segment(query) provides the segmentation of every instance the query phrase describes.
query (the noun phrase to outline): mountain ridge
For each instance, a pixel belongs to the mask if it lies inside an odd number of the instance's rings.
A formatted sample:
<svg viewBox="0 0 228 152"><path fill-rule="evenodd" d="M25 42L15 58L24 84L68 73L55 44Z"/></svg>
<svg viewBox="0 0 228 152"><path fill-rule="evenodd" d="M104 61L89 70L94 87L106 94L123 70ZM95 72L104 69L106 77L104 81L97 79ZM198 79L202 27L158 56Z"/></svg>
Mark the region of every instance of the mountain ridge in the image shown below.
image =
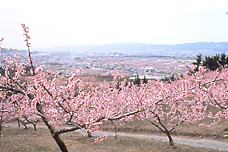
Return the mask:
<svg viewBox="0 0 228 152"><path fill-rule="evenodd" d="M52 47L48 48L32 49L39 52L52 53L56 53L60 54L62 53L74 55L75 54L103 54L107 55L109 54L124 55L128 55L132 56L136 55L143 56L168 56L172 55L179 56L194 56L200 53L203 55L214 55L217 53L219 54L228 52L228 42L197 42L193 43L173 44L155 44L139 43L128 42L124 43L112 43L108 44L88 45L79 45Z"/></svg>

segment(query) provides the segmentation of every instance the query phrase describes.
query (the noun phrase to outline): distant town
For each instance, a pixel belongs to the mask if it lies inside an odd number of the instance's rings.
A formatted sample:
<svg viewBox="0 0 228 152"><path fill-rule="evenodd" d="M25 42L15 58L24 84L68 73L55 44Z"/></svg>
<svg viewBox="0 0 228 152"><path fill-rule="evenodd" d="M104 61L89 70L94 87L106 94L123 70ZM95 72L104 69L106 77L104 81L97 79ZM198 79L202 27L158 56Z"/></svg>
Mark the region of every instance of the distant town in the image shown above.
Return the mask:
<svg viewBox="0 0 228 152"><path fill-rule="evenodd" d="M109 55L97 56L86 55L82 56L76 56L53 54L35 54L33 56L35 64L47 70L51 70L53 72L59 71L61 74L66 76L70 75L72 71L76 71L77 70L82 69L81 77L84 78L91 79L91 77L96 77L105 78L109 77L111 78L117 76L122 77L126 77L130 79L135 79L136 76L139 76L140 79L146 78L147 79L161 79L165 77L169 77L174 74L175 75L179 75L187 70L185 66L177 61L171 57L149 57L121 56L116 56L112 54ZM191 65L194 60L192 58L183 58L179 59Z"/></svg>

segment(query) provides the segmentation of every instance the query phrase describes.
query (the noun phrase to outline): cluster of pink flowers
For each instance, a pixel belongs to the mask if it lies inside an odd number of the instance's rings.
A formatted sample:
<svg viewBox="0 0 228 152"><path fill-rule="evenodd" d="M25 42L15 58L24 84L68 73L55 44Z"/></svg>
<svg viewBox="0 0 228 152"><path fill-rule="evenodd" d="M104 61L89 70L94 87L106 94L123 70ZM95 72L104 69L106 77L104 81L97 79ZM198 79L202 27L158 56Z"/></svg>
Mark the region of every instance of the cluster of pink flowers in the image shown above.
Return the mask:
<svg viewBox="0 0 228 152"><path fill-rule="evenodd" d="M25 43L26 41L26 46L29 47L31 46L31 43L29 41L31 38L28 33L29 33L29 26L28 28L25 24L21 24L22 27L24 32L25 38L26 36Z"/></svg>
<svg viewBox="0 0 228 152"><path fill-rule="evenodd" d="M103 135L105 136L101 136L95 139L94 138L94 143L97 143L102 141L106 139L107 137L107 135Z"/></svg>

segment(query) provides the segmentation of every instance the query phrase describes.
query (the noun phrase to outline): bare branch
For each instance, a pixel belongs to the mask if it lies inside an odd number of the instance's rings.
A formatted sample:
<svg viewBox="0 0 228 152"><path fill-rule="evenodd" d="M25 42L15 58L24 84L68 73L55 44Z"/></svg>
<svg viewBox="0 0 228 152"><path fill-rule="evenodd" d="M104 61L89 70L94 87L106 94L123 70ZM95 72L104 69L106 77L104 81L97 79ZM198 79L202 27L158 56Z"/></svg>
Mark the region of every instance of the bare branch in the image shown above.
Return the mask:
<svg viewBox="0 0 228 152"><path fill-rule="evenodd" d="M148 118L145 119L147 120L153 125L163 132L165 132L165 130L164 130L158 125L154 122Z"/></svg>
<svg viewBox="0 0 228 152"><path fill-rule="evenodd" d="M125 117L139 113L143 111L145 109L138 109L138 110L131 112L118 116L110 118L107 119L110 120L112 121L113 120L118 120Z"/></svg>
<svg viewBox="0 0 228 152"><path fill-rule="evenodd" d="M70 132L81 129L85 127L85 125L80 125L82 126L77 126L70 128L61 129L61 130L55 132L56 136L57 135L64 133Z"/></svg>

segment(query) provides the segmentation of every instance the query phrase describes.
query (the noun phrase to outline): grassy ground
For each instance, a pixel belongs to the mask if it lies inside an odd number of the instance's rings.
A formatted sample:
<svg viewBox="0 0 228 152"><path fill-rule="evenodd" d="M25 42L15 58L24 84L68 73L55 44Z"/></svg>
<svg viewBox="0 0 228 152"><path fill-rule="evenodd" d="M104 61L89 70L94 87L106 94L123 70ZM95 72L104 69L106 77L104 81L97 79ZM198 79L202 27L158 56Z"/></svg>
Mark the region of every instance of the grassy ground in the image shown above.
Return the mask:
<svg viewBox="0 0 228 152"><path fill-rule="evenodd" d="M172 133L172 135L181 136L201 138L207 138L219 140L228 141L228 138L224 138L225 135L228 135L228 121L226 120L225 120L218 124L210 128L203 126L199 126L199 123L202 123L209 124L209 120L203 120L205 121L194 124L189 124L181 125L177 126L175 130ZM143 134L153 134L164 135L160 130L155 127L150 123L147 121L138 121L136 120L132 122L128 122L122 125L117 125L117 128L118 132L133 132ZM104 123L104 125L102 125L102 130L107 131L114 131L115 126L110 123Z"/></svg>
<svg viewBox="0 0 228 152"><path fill-rule="evenodd" d="M68 148L70 152L214 152L214 150L207 149L203 148L197 148L184 145L177 145L173 147L168 146L168 143L161 142L149 139L139 139L124 137L118 137L118 139L114 139L114 137L108 137L108 139L102 142L98 143L94 143L94 138L89 138L81 135L77 133L69 133L62 136L62 137ZM2 136L0 142L0 152L27 152L25 151L33 152L51 152L60 151L55 142L51 137L47 129L39 129L36 131L30 128L29 129L17 128L4 127L3 129Z"/></svg>

